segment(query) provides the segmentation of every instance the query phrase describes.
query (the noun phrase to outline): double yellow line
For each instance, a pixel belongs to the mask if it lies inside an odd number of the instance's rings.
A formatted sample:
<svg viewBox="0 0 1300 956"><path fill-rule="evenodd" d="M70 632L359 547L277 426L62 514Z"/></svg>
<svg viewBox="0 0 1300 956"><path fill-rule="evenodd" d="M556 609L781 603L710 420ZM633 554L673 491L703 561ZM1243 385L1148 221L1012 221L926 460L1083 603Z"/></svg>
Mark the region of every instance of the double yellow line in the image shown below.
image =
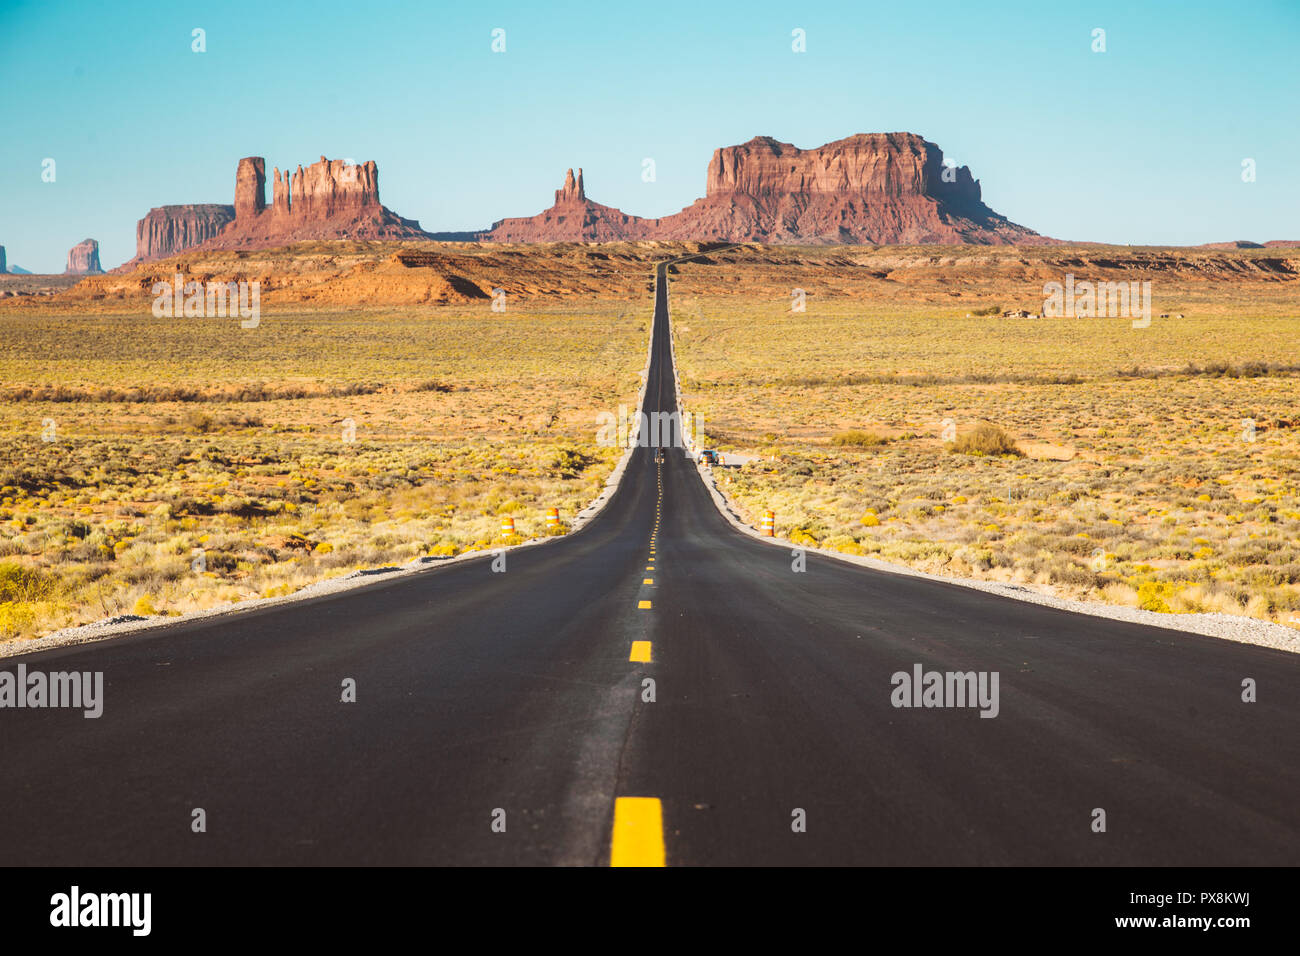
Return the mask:
<svg viewBox="0 0 1300 956"><path fill-rule="evenodd" d="M611 842L610 863L611 867L666 867L666 857L661 799L652 797L618 797L615 802ZM657 467L657 495L655 517L649 545L650 554L645 570L652 573L655 569L655 548L662 515L663 485L661 462ZM629 661L643 663L652 662L652 641L638 640L632 643ZM652 610L651 600L639 600L637 609ZM653 586L654 578L643 578L643 586Z"/></svg>

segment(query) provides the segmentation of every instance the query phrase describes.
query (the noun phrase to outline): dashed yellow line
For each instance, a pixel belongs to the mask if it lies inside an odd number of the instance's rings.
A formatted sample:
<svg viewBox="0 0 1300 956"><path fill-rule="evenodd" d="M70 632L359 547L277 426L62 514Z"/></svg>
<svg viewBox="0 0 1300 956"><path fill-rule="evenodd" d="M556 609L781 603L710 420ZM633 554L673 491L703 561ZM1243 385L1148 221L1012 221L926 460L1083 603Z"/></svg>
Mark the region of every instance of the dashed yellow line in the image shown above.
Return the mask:
<svg viewBox="0 0 1300 956"><path fill-rule="evenodd" d="M666 863L661 802L658 798L644 797L622 797L616 798L611 846L610 867L665 867Z"/></svg>
<svg viewBox="0 0 1300 956"><path fill-rule="evenodd" d="M638 603L638 609L651 609L651 601L647 600L643 600Z"/></svg>
<svg viewBox="0 0 1300 956"><path fill-rule="evenodd" d="M648 641L641 640L632 642L629 659L629 662L638 662L647 663L652 662L652 642Z"/></svg>
<svg viewBox="0 0 1300 956"><path fill-rule="evenodd" d="M652 578L643 578L643 585L653 585L654 582Z"/></svg>

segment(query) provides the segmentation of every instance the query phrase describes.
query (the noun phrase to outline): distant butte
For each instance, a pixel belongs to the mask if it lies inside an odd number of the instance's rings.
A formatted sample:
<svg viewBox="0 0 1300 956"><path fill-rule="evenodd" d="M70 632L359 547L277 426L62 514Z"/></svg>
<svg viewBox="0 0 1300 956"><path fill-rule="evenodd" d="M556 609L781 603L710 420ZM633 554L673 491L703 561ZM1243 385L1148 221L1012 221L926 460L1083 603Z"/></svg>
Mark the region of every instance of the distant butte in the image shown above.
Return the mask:
<svg viewBox="0 0 1300 956"><path fill-rule="evenodd" d="M1300 245L1300 240L1272 240L1262 243L1245 240L1205 243L1190 248L1209 250L1236 250L1295 247Z"/></svg>
<svg viewBox="0 0 1300 956"><path fill-rule="evenodd" d="M91 275L100 274L104 271L100 266L98 241L92 239L86 239L74 246L68 253L66 275Z"/></svg>

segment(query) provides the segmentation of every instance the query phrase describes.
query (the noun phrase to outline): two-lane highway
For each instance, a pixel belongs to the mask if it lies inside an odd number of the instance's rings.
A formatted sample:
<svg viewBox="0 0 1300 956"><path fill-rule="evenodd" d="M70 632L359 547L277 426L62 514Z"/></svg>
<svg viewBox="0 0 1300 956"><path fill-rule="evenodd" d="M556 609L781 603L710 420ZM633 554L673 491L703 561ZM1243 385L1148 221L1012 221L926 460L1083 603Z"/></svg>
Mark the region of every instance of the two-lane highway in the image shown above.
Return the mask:
<svg viewBox="0 0 1300 956"><path fill-rule="evenodd" d="M0 662L0 669L103 671L106 703L98 720L67 710L0 710L5 812L0 817L0 863L40 865L302 863L483 864L604 864L613 862L691 864L1294 864L1300 862L1300 655L1069 613L918 578L877 573L811 553L799 572L790 552L739 535L718 515L690 459L679 449L638 448L609 506L581 533L508 554L505 573L493 572L491 556L333 595ZM923 670L998 673L998 716L984 719L974 707L894 707L891 675ZM646 412L676 410L663 267L656 296ZM1241 701L1241 681L1258 681L1258 703ZM341 702L342 681L356 680L356 703ZM195 810L202 809L207 830L194 833Z"/></svg>

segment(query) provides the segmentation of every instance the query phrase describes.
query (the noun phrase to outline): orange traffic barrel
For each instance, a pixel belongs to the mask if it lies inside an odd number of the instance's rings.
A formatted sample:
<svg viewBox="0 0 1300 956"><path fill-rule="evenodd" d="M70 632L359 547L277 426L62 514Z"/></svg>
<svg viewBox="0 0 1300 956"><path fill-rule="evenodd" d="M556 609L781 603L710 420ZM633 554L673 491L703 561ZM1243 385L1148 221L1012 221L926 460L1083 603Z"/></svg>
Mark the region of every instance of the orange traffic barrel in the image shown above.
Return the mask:
<svg viewBox="0 0 1300 956"><path fill-rule="evenodd" d="M552 507L547 510L546 524L547 530L554 530L559 528L559 515L557 507Z"/></svg>
<svg viewBox="0 0 1300 956"><path fill-rule="evenodd" d="M774 510L765 510L763 515L761 528L763 536L770 537L774 537L775 529L775 515Z"/></svg>
<svg viewBox="0 0 1300 956"><path fill-rule="evenodd" d="M511 517L502 517L501 531L502 537L509 537L515 535L515 530L514 519Z"/></svg>

